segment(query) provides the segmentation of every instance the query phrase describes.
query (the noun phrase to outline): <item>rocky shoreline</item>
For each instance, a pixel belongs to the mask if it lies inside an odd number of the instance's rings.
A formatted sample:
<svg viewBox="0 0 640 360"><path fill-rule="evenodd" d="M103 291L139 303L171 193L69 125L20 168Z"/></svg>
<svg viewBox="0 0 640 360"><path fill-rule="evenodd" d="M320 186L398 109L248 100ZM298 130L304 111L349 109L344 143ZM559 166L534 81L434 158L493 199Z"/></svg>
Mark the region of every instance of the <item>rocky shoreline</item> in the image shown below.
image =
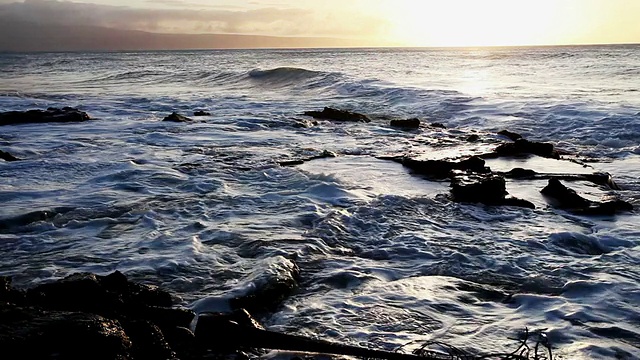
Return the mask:
<svg viewBox="0 0 640 360"><path fill-rule="evenodd" d="M193 359L217 358L230 355L241 356L245 348L240 346L229 346L229 341L219 341L230 321L248 328L263 329L246 308L252 309L256 315L277 307L296 286L295 281L273 283L254 293L231 301L231 307L236 310L230 313L208 313L196 315L192 310L174 305L174 299L170 293L154 286L131 282L121 273L117 271L105 276L87 273L77 273L58 281L41 285L25 290L15 289L11 283L11 278L0 276L0 346L5 354L14 354L15 358L46 359Z"/></svg>

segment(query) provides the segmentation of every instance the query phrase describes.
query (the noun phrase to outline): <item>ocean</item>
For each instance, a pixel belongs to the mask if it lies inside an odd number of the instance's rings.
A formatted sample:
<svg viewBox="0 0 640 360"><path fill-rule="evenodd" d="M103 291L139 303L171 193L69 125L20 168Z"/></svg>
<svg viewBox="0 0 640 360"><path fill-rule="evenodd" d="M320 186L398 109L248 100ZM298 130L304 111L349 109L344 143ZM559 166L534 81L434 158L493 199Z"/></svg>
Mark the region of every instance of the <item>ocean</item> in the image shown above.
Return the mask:
<svg viewBox="0 0 640 360"><path fill-rule="evenodd" d="M505 140L495 133L506 128L531 140L552 142L572 161L537 158L492 159L487 164L499 172L522 166L551 174L609 172L622 190L612 191L583 182L565 183L590 199L617 196L639 207L640 197L640 45L448 49L359 49L0 54L0 111L72 106L87 112L94 120L75 124L32 124L0 127L0 148L24 160L0 163L0 274L13 277L15 285L27 287L82 271L105 274L118 269L133 279L166 287L180 297L180 303L199 312L227 310L229 299L291 276L296 265L300 270L299 288L275 312L261 319L269 329L339 342L391 350L410 341L440 341L474 352L514 351L523 330L545 330L557 359L640 359L640 218L637 211L609 216L585 216L554 208L540 193L545 181L508 181L507 191L536 204L536 210L455 203L448 198L449 184L423 178L384 157L402 155L424 158L454 157L489 151ZM372 123L311 122L302 112L327 106L359 112L372 117ZM197 109L212 113L190 124L160 121L174 111L189 116ZM425 124L418 132L390 128L389 119L417 118ZM325 152L335 153L337 157L310 161L298 166L280 166L279 162L308 158ZM19 222L21 214L43 211L42 221ZM479 142L464 141L471 134L479 135ZM428 127L428 123L441 123L447 128Z"/></svg>

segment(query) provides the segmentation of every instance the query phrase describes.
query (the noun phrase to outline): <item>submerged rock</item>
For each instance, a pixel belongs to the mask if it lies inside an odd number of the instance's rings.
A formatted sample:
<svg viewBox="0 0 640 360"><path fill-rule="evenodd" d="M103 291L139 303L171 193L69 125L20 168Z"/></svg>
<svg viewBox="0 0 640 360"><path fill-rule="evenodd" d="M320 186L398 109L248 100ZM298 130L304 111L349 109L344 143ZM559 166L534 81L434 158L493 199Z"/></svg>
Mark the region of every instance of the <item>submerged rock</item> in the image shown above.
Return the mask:
<svg viewBox="0 0 640 360"><path fill-rule="evenodd" d="M393 120L390 122L390 126L395 127L406 129L417 129L419 128L421 123L419 119L415 118L411 119L401 120Z"/></svg>
<svg viewBox="0 0 640 360"><path fill-rule="evenodd" d="M0 126L7 125L15 125L33 123L69 122L81 122L91 120L87 113L71 107L65 107L61 109L55 108L49 108L46 110L42 110L14 111L0 113Z"/></svg>
<svg viewBox="0 0 640 360"><path fill-rule="evenodd" d="M435 128L445 129L447 128L444 124L436 122L430 124L430 127Z"/></svg>
<svg viewBox="0 0 640 360"><path fill-rule="evenodd" d="M352 122L365 122L367 123L371 121L367 116L359 113L326 107L321 111L308 111L303 114L314 118L330 120Z"/></svg>
<svg viewBox="0 0 640 360"><path fill-rule="evenodd" d="M547 158L560 159L559 153L555 149L552 143L535 142L524 139L517 139L515 142L511 143L502 144L495 149L495 153L499 156L516 156L526 154L532 154Z"/></svg>
<svg viewBox="0 0 640 360"><path fill-rule="evenodd" d="M204 111L195 111L193 115L197 117L204 116L211 116L211 113Z"/></svg>
<svg viewBox="0 0 640 360"><path fill-rule="evenodd" d="M0 159L1 159L8 162L14 161L18 161L21 160L17 158L11 154L7 152L0 150Z"/></svg>
<svg viewBox="0 0 640 360"><path fill-rule="evenodd" d="M193 120L189 118L179 114L175 112L173 112L173 113L163 119L162 121L171 122L189 122Z"/></svg>
<svg viewBox="0 0 640 360"><path fill-rule="evenodd" d="M625 211L632 211L634 206L624 200L614 200L602 202L591 201L582 197L574 190L567 187L561 183L559 179L555 178L550 178L548 185L540 192L544 195L552 199L552 204L557 207L563 209L573 212L588 215L612 215L618 212Z"/></svg>
<svg viewBox="0 0 640 360"><path fill-rule="evenodd" d="M485 166L485 161L479 157L473 156L459 161L447 160L417 160L405 157L400 162L406 167L418 174L425 175L435 178L442 179L450 177L451 170L457 170L470 171L480 173L489 173L490 169Z"/></svg>

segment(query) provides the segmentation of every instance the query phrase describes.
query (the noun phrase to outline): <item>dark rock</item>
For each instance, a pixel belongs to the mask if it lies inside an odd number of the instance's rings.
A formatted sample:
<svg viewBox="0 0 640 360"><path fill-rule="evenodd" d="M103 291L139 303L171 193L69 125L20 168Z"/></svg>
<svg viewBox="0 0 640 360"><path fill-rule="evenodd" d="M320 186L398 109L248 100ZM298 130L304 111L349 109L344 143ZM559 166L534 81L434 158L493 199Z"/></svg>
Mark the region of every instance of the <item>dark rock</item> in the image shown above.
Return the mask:
<svg viewBox="0 0 640 360"><path fill-rule="evenodd" d="M599 173L588 174L584 176L587 180L596 184L606 186L613 190L621 190L612 177L610 173L597 172Z"/></svg>
<svg viewBox="0 0 640 360"><path fill-rule="evenodd" d="M204 111L195 111L194 114L194 116L198 117L203 116L211 116L211 113Z"/></svg>
<svg viewBox="0 0 640 360"><path fill-rule="evenodd" d="M507 197L506 184L505 178L497 174L485 173L474 173L466 171L453 171L452 175L451 190L453 201L467 203L480 203L493 206L514 206L535 209L535 205L526 200L511 197Z"/></svg>
<svg viewBox="0 0 640 360"><path fill-rule="evenodd" d="M64 107L63 109L51 108L44 110L13 111L0 113L0 126L7 125L15 125L33 123L69 122L83 122L91 119L86 112L82 112L77 109L69 107Z"/></svg>
<svg viewBox="0 0 640 360"><path fill-rule="evenodd" d="M513 141L524 138L519 134L507 130L503 130L499 132L498 133L498 134L506 137Z"/></svg>
<svg viewBox="0 0 640 360"><path fill-rule="evenodd" d="M143 307L136 313L137 317L150 321L159 326L162 330L175 328L176 327L181 327L188 328L195 317L195 313L191 310L182 308L175 308L152 306L146 306L148 307Z"/></svg>
<svg viewBox="0 0 640 360"><path fill-rule="evenodd" d="M499 146L495 149L495 153L501 156L516 156L526 154L532 154L547 158L560 159L559 153L554 148L553 144L547 143L529 141L525 139L519 139L515 141L516 142L503 144Z"/></svg>
<svg viewBox="0 0 640 360"><path fill-rule="evenodd" d="M0 231L9 229L17 227L25 226L35 222L42 221L46 221L52 219L59 213L56 211L43 210L45 211L36 211L14 217L5 219L0 219Z"/></svg>
<svg viewBox="0 0 640 360"><path fill-rule="evenodd" d="M123 314L136 313L150 306L169 307L173 304L170 294L157 288L157 287L129 282L121 273L116 272L105 277L84 273L74 274L54 283L44 284L27 291L27 296L30 302L36 305L55 310L82 311L94 313L109 317Z"/></svg>
<svg viewBox="0 0 640 360"><path fill-rule="evenodd" d="M173 112L173 113L163 119L162 121L173 122L189 122L193 120L189 118L179 114L175 112Z"/></svg>
<svg viewBox="0 0 640 360"><path fill-rule="evenodd" d="M279 275L268 279L262 285L258 285L253 291L247 294L230 300L229 303L232 309L245 309L253 314L268 312L273 312L281 305L284 300L294 292L298 285L297 279L299 278L299 269L297 265L293 264L289 269L289 273Z"/></svg>
<svg viewBox="0 0 640 360"><path fill-rule="evenodd" d="M528 169L519 168L515 168L504 174L506 178L519 179L530 179L535 178L536 174L537 176L538 174L536 171Z"/></svg>
<svg viewBox="0 0 640 360"><path fill-rule="evenodd" d="M24 308L7 305L0 305L0 347L4 356L14 356L21 359L98 359L102 360L123 359L130 359L132 343L118 321L112 320L93 314L73 312L47 311L34 308Z"/></svg>
<svg viewBox="0 0 640 360"><path fill-rule="evenodd" d="M480 140L480 137L476 134L471 134L473 135L469 135L466 139L467 142L476 142Z"/></svg>
<svg viewBox="0 0 640 360"><path fill-rule="evenodd" d="M409 158L403 158L401 162L404 166L409 168L415 173L441 179L448 178L452 170L461 170L482 173L486 173L491 172L489 168L485 166L485 161L479 157L473 156L460 161L442 160L417 160Z"/></svg>
<svg viewBox="0 0 640 360"><path fill-rule="evenodd" d="M199 357L194 353L197 351L196 346L196 341L194 333L190 329L183 327L174 327L176 328L162 329L163 334L173 350L180 355L182 359L195 359Z"/></svg>
<svg viewBox="0 0 640 360"><path fill-rule="evenodd" d="M339 121L356 122L365 122L367 123L371 121L367 116L362 114L348 111L326 107L321 111L308 111L303 114L315 118L322 119Z"/></svg>
<svg viewBox="0 0 640 360"><path fill-rule="evenodd" d="M471 173L464 171L456 171L451 182L451 191L454 201L460 202L481 203L487 204L501 202L507 193L506 188L506 182L503 176L492 174L483 174Z"/></svg>
<svg viewBox="0 0 640 360"><path fill-rule="evenodd" d="M244 329L256 329L263 330L262 325L248 312L244 309L238 309L231 313L207 313L199 315L195 331L195 338L200 347L225 351L236 349L238 344L244 343L245 339L238 337L234 330L238 327ZM230 323L237 326L230 327Z"/></svg>
<svg viewBox="0 0 640 360"><path fill-rule="evenodd" d="M430 127L435 128L445 129L447 128L444 124L436 122L430 124Z"/></svg>
<svg viewBox="0 0 640 360"><path fill-rule="evenodd" d="M396 127L407 129L417 129L419 128L421 123L419 119L415 118L411 119L403 120L393 120L390 122L390 126L395 127Z"/></svg>
<svg viewBox="0 0 640 360"><path fill-rule="evenodd" d="M301 165L309 161L327 158L334 158L338 156L337 154L331 151L325 150L323 152L318 155L314 156L304 159L285 161L279 162L278 164L283 167L294 166Z"/></svg>
<svg viewBox="0 0 640 360"><path fill-rule="evenodd" d="M25 303L25 296L24 292L15 289L11 286L12 280L10 277L6 277L2 276L0 279L0 303L7 303L12 304L21 305Z"/></svg>
<svg viewBox="0 0 640 360"><path fill-rule="evenodd" d="M612 215L618 212L629 211L634 210L633 205L623 200L614 200L603 202L599 202L591 201L580 196L576 191L565 186L556 178L551 178L548 185L541 191L542 194L552 199L552 204L557 207L563 209L576 213L586 215Z"/></svg>
<svg viewBox="0 0 640 360"><path fill-rule="evenodd" d="M140 359L175 359L176 355L167 342L161 330L151 322L138 320L132 321L123 321L122 325L132 344L131 351L133 358Z"/></svg>
<svg viewBox="0 0 640 360"><path fill-rule="evenodd" d="M0 159L1 159L8 162L14 161L18 161L21 160L17 158L11 154L7 152L0 150Z"/></svg>
<svg viewBox="0 0 640 360"><path fill-rule="evenodd" d="M566 187L556 178L550 178L548 185L540 192L544 195L554 199L558 207L572 209L584 209L589 207L592 203L592 202L580 196L573 190Z"/></svg>

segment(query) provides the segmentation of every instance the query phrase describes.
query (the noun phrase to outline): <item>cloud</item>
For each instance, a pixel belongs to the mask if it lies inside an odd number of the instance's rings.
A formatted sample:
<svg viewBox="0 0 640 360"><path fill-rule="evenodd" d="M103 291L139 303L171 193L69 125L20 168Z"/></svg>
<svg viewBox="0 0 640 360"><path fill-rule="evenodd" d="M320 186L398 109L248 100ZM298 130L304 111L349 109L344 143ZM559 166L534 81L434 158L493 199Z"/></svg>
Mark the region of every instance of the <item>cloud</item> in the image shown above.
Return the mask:
<svg viewBox="0 0 640 360"><path fill-rule="evenodd" d="M0 0L0 18L33 22L40 24L103 26L112 28L160 32L257 34L283 36L324 36L362 38L372 38L384 31L387 24L382 19L374 18L369 15L340 13L337 8L335 12L319 12L308 8L277 6L273 3L267 7L260 7L242 10L229 8L204 8L197 9L188 7L162 8L138 8L127 6L119 6L51 0L30 0L5 4L7 0ZM163 0L165 4L179 5L177 1Z"/></svg>

